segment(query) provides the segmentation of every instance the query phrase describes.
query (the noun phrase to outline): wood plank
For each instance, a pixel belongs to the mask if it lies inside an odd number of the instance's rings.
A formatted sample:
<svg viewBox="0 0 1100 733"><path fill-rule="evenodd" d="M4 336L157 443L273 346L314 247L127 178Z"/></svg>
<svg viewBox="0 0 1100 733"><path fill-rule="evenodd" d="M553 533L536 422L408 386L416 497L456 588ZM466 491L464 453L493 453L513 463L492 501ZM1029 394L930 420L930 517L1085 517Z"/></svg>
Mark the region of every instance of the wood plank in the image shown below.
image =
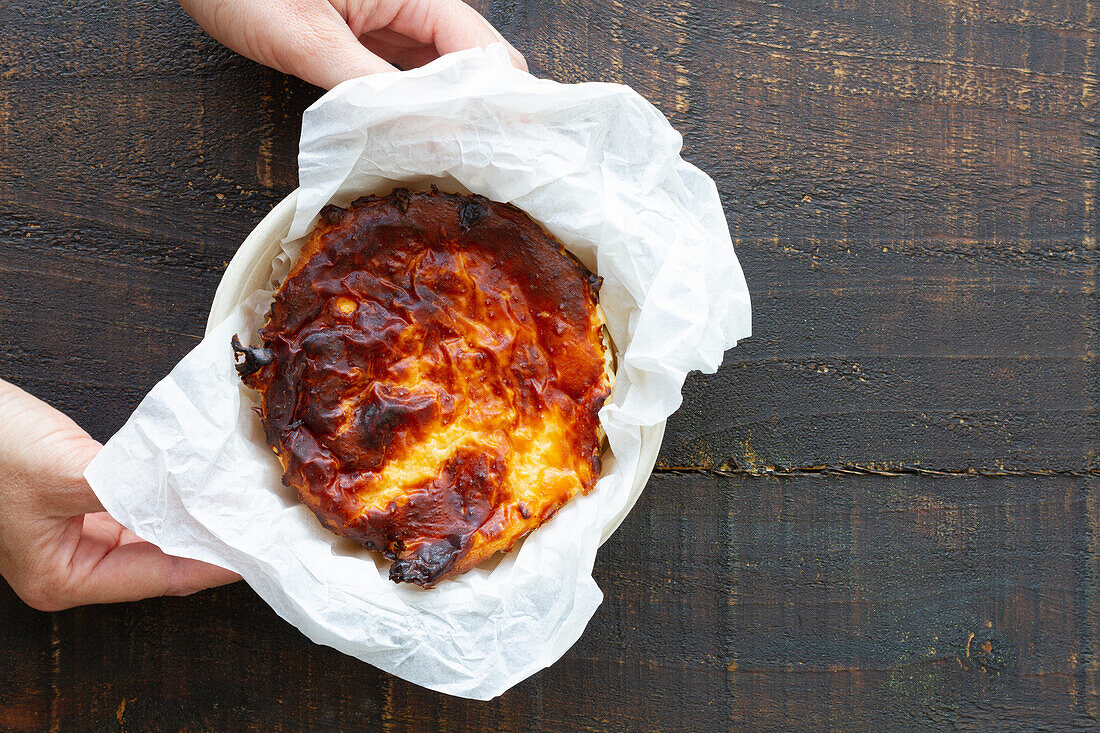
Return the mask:
<svg viewBox="0 0 1100 733"><path fill-rule="evenodd" d="M162 81L133 82L125 79L103 79L74 87L61 85L50 90L48 107L43 108L33 83L0 82L0 119L5 130L20 131L0 141L0 201L7 215L29 227L43 220L61 220L73 227L119 227L131 232L103 253L109 256L120 251L140 256L148 239L164 245L206 247L211 239L221 246L234 246L274 204L296 186L296 153L301 111L311 99L304 84L292 84L267 73L265 82L230 91L218 80L185 79L174 84L174 94L165 94Z"/></svg>
<svg viewBox="0 0 1100 733"><path fill-rule="evenodd" d="M1093 267L1064 268L1058 276L1034 271L1023 277L999 274L984 278L941 275L939 265L914 264L913 257L868 254L866 270L895 273L878 277L847 268L841 257L829 268L840 272L819 275L820 289L796 286L753 291L757 336L729 353L717 375L688 377L683 407L671 418L660 460L664 466L724 465L751 467L857 463L959 470L964 468L1086 471L1097 466L1098 446L1096 340L1098 317Z"/></svg>
<svg viewBox="0 0 1100 733"><path fill-rule="evenodd" d="M156 599L137 603L75 609L55 615L61 642L55 685L65 691L56 710L55 726L60 730L210 730L275 731L356 729L379 730L381 726L381 672L326 647L315 646L277 616L242 583L182 599Z"/></svg>
<svg viewBox="0 0 1100 733"><path fill-rule="evenodd" d="M61 689L81 691L66 700L61 722L111 720L125 697L132 720L189 721L196 727L290 730L309 720L335 726L370 725L376 710L386 731L455 730L720 730L745 727L897 729L952 723L964 728L1088 727L1100 712L1100 694L1090 662L1096 655L1094 520L1085 511L1100 482L1093 478L807 476L768 479L658 473L624 527L599 554L596 573L606 599L585 635L562 661L491 703L475 703L427 692L305 641L248 593L228 588L186 600L167 600L60 613L61 657Z"/></svg>
<svg viewBox="0 0 1100 733"><path fill-rule="evenodd" d="M260 66L228 50L206 35L174 0L133 0L123 9L103 0L62 0L55 3L6 3L0 9L0 23L5 29L5 42L0 49L0 68L4 69L3 80L31 81L40 86L50 80L62 80L67 84L78 84L90 78L144 81L171 78L202 76L221 78L224 83L233 83L242 77L255 81L264 72Z"/></svg>
<svg viewBox="0 0 1100 733"><path fill-rule="evenodd" d="M0 729L466 730L984 729L1095 729L1100 715L1100 625L1097 476L1100 447L1096 219L1100 21L1094 3L942 0L618 3L599 0L481 0L476 5L526 53L533 69L564 81L595 79L629 82L665 112L685 137L685 155L715 177L754 297L756 337L732 352L717 375L689 377L683 409L671 421L660 464L690 472L661 472L596 563L606 600L584 636L562 661L489 704L430 694L305 640L244 588L44 616L26 608L0 583L0 647L13 662L0 673ZM0 372L61 406L104 440L199 335L217 278L241 238L294 184L299 114L320 92L235 56L204 35L171 0L141 0L124 5L96 2L0 4ZM899 477L840 474L752 478L774 466L796 469L821 465L901 468ZM965 476L970 470L1035 473L1031 476ZM699 468L748 468L728 476Z"/></svg>
<svg viewBox="0 0 1100 733"><path fill-rule="evenodd" d="M1089 577L1093 527L1083 513L1099 482L1085 478L806 477L766 479L664 474L657 475L626 524L600 553L597 575L607 599L583 638L563 661L490 704L474 705L440 697L397 682L389 702L391 730L416 731L457 719L472 731L506 721L501 730L542 730L907 729L952 725L965 729L1034 729L1043 725L1085 729L1100 715L1100 693L1088 661L1096 651L1096 625L1086 617L1097 600Z"/></svg>
<svg viewBox="0 0 1100 733"><path fill-rule="evenodd" d="M221 261L200 277L179 270L169 275L155 264L96 257L94 248L111 240L110 235L80 230L93 249L87 253L56 248L48 259L42 258L43 245L26 247L0 235L5 258L0 264L0 320L5 336L0 346L0 373L71 415L97 438L104 441L121 426L146 392L200 339L207 306L220 274ZM57 241L50 226L34 230L38 242Z"/></svg>
<svg viewBox="0 0 1100 733"><path fill-rule="evenodd" d="M709 53L708 85L686 76L694 104L685 116L689 149L729 151L728 155L698 160L716 174L731 211L737 242L758 301L757 338L765 358L786 357L775 344L805 344L807 335L789 324L813 326L826 344L890 337L886 363L867 363L858 351L816 349L762 379L754 398L777 382L797 395L800 375L830 368L837 376L857 369L900 385L918 382L920 395L835 392L844 404L897 405L876 415L863 410L830 426L811 414L779 433L743 415L734 418L733 435L697 437L698 422L688 419L686 440L673 431L664 459L665 466L734 461L795 464L865 460L898 465L923 460L948 469L983 457L986 466L1078 468L1095 456L1095 440L1077 433L1067 441L1052 440L1060 425L1092 410L1084 401L1056 406L1036 419L1030 400L1082 393L1079 384L1090 379L1096 250L1079 246L1088 233L1094 179L1087 176L1088 149L1082 138L1088 57L1082 45L1053 46L1065 68L1042 98L1060 100L1058 109L1030 110L1003 132L1004 105L952 96L950 106L927 109L928 100L898 97L893 90L928 87L947 71L932 63L913 84L899 84L880 73L896 64L883 34L860 37L860 47L839 49L856 55L879 85L870 102L853 87L806 86L793 65L772 70L778 51L734 63L722 59L739 48L746 15L774 12L756 6L717 17L696 62ZM117 103L123 83L109 78L101 94L59 97L55 115L75 140L97 140L98 148L80 146L72 161L103 160L114 166L120 186L106 198L82 170L56 170L72 190L92 192L96 199L50 195L29 151L42 141L31 135L11 158L31 162L11 198L13 206L49 208L57 218L92 217L140 235L119 238L117 258L137 256L175 270L204 265L211 239L223 257L276 198L263 190L233 191L217 168L185 169L150 188L148 161L173 155L179 145L159 134L167 100L151 81L121 109L138 144L115 132L106 148L98 124ZM286 129L263 120L266 97L225 95L216 82L189 82L191 106L175 112L188 130L182 137L193 156L216 161L245 177L272 173L242 154L253 140L231 150L205 131L212 113L220 123L261 134ZM955 359L959 351L982 354L983 360L953 366L987 389L966 392L970 402L998 410L993 418L956 409L954 394L934 395L945 358ZM787 11L756 21L792 49L810 42ZM671 68L655 79L629 78L667 108L678 79ZM814 289L772 305L760 299L777 295L756 285L783 281ZM1034 338L1014 351L1024 362L986 359L989 341L1012 345L1030 331ZM1051 300L1020 309L1015 323L998 319L1007 298L1040 300L1051 289ZM879 288L854 302L834 297L842 288L867 288L862 272ZM642 28L668 14L644 5L628 20ZM6 113L19 129L33 129L29 102ZM1004 90L1019 80L1012 77L975 80L968 88ZM1011 29L999 24L978 49L1001 49ZM986 334L951 327L960 312L986 311L972 321ZM820 442L793 440L825 430L841 436L835 451ZM1017 294L1000 287L1006 276L1025 279L1033 289ZM808 323L800 314L820 311L824 300L840 314ZM293 135L278 134L279 159L292 158ZM759 447L742 445L746 429L772 437ZM955 340L938 354L916 336ZM676 23L705 40L690 14ZM911 426L884 444L881 438L895 424ZM973 104L964 126L950 110ZM1068 358L1051 366L1046 358L1052 348ZM799 125L826 113L830 125ZM292 165L280 169L280 182L292 182ZM730 375L720 385L743 384L744 374ZM1078 290L1074 298L1059 297L1067 282ZM191 206L174 206L170 193L180 193ZM755 236L760 230L778 232L773 241ZM175 247L168 237L182 236L189 247ZM875 160L873 170L862 170L860 160ZM904 231L909 239L895 240L890 231ZM881 283L885 271L901 282ZM1005 242L1014 231L1027 239ZM282 119L296 106L283 103ZM761 194L745 202L745 189ZM899 324L897 311L913 316Z"/></svg>
<svg viewBox="0 0 1100 733"><path fill-rule="evenodd" d="M0 730L22 733L37 733L47 729L51 707L58 693L51 685L52 675L57 662L53 621L46 615L38 613L23 604L4 581L0 579L0 649L4 652L5 662L0 667Z"/></svg>

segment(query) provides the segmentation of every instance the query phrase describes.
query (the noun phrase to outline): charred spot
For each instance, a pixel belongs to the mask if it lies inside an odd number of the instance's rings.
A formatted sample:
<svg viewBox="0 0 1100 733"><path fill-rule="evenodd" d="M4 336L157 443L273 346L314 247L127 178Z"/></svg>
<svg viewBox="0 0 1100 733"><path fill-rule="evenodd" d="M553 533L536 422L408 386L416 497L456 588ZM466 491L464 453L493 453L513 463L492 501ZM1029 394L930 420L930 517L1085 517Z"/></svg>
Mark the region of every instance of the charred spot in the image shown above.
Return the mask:
<svg viewBox="0 0 1100 733"><path fill-rule="evenodd" d="M602 458L600 449L598 446L590 458L590 464L593 476L600 476L602 469Z"/></svg>
<svg viewBox="0 0 1100 733"><path fill-rule="evenodd" d="M274 361L274 354L271 349L260 347L246 347L241 344L238 336L234 334L231 340L231 345L235 358L235 368L241 378L248 377ZM243 357L243 361L237 361L238 357Z"/></svg>
<svg viewBox="0 0 1100 733"><path fill-rule="evenodd" d="M590 290L594 295L597 295L601 289L604 278L601 277L592 273L589 273L587 279L587 283Z"/></svg>
<svg viewBox="0 0 1100 733"><path fill-rule="evenodd" d="M323 207L320 212L321 219L328 224L334 226L342 222L349 212L343 208L330 204Z"/></svg>
<svg viewBox="0 0 1100 733"><path fill-rule="evenodd" d="M346 437L347 444L340 445L347 457L348 467L373 470L379 468L385 460L387 446L397 443L400 435L410 432L415 433L440 413L439 403L432 395L412 394L404 396L391 395L376 387L373 391L373 397L361 410L355 420L352 429Z"/></svg>
<svg viewBox="0 0 1100 733"><path fill-rule="evenodd" d="M332 362L342 360L346 355L347 350L340 332L335 329L324 329L308 334L301 342L301 346L304 351L311 356L320 358Z"/></svg>
<svg viewBox="0 0 1100 733"><path fill-rule="evenodd" d="M394 202L398 210L403 214L407 212L410 202L410 191L406 188L396 188L392 193Z"/></svg>
<svg viewBox="0 0 1100 733"><path fill-rule="evenodd" d="M517 508L520 514L525 520L530 519L531 515L530 509L528 507L525 502L521 501L517 503Z"/></svg>
<svg viewBox="0 0 1100 733"><path fill-rule="evenodd" d="M465 200L460 204L459 217L460 226L464 232L488 218L489 213L487 208L483 202L477 199L470 198Z"/></svg>
<svg viewBox="0 0 1100 733"><path fill-rule="evenodd" d="M290 433L285 442L288 454L294 459L298 466L302 476L306 481L324 485L332 481L335 466L331 458L309 430L299 429Z"/></svg>
<svg viewBox="0 0 1100 733"><path fill-rule="evenodd" d="M299 413L301 417L287 425L286 430L291 430L295 422L305 426L311 431L320 435L332 435L344 419L342 405L337 401L318 399L312 399L304 402Z"/></svg>
<svg viewBox="0 0 1100 733"><path fill-rule="evenodd" d="M432 539L419 545L411 552L395 560L390 569L389 576L391 581L411 583L425 587L431 587L454 565L461 555L461 539L456 534L445 538Z"/></svg>
<svg viewBox="0 0 1100 733"><path fill-rule="evenodd" d="M284 283L282 297L273 303L269 324L282 321L282 331L287 332L294 332L303 324L315 318L321 307L314 291L308 285L300 281L291 279ZM269 326L265 326L265 332L270 333Z"/></svg>
<svg viewBox="0 0 1100 733"><path fill-rule="evenodd" d="M365 536L372 530L393 543L404 537L404 551L393 552L395 562L389 577L396 582L407 582L429 587L443 577L468 553L471 541L475 534L493 514L500 502L496 488L506 468L501 461L492 459L474 449L464 448L449 458L438 476L414 488L404 505L388 507L385 514L376 513L369 519L372 529L355 528Z"/></svg>
<svg viewBox="0 0 1100 733"><path fill-rule="evenodd" d="M381 442L398 428L402 427L408 422L409 410L401 405L391 405L372 402L361 411L358 417L365 437L372 439L371 442Z"/></svg>
<svg viewBox="0 0 1100 733"><path fill-rule="evenodd" d="M386 396L375 390L376 399L369 403L360 413L359 419L366 435L375 434L388 436L398 429L408 427L417 427L428 421L439 409L437 400L431 395L422 395L412 394L402 398Z"/></svg>
<svg viewBox="0 0 1100 733"><path fill-rule="evenodd" d="M351 203L351 208L358 208L378 200L377 195L370 195L360 196Z"/></svg>

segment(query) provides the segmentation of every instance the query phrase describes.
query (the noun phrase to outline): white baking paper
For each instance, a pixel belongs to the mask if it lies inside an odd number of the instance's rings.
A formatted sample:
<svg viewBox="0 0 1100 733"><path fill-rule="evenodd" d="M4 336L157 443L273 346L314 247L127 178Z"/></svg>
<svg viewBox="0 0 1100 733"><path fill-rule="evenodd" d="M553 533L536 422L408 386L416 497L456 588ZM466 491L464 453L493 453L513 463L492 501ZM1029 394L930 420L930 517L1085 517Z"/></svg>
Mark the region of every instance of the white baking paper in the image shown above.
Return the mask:
<svg viewBox="0 0 1100 733"><path fill-rule="evenodd" d="M253 333L262 323L272 293L259 290L195 348L155 387L89 467L85 476L108 511L123 524L170 553L214 563L238 572L278 613L317 643L329 645L412 682L454 695L487 700L557 660L579 637L603 596L590 575L603 527L627 504L638 469L642 427L658 424L680 406L683 381L689 370L715 371L725 350L750 333L749 297L713 181L680 158L681 140L660 112L628 87L610 84L560 85L513 69L500 45L446 56L420 69L347 81L324 96L304 114L300 155L301 187L289 243L308 232L323 204L344 202L394 181L452 180L471 191L518 205L543 225L604 280L601 299L618 356L617 383L601 417L611 448L603 475L591 495L574 500L491 569L484 566L429 590L392 584L378 556L328 533L281 483L279 463L265 446L252 399L235 374L229 337Z"/></svg>

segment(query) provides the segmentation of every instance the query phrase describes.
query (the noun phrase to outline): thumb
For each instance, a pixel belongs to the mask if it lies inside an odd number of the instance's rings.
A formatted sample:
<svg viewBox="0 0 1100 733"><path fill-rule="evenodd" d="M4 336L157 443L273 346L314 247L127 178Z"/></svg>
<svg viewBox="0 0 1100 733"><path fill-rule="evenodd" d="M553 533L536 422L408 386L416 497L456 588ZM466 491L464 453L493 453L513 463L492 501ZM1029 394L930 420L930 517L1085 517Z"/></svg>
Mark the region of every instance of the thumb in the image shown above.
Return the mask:
<svg viewBox="0 0 1100 733"><path fill-rule="evenodd" d="M363 46L337 10L327 0L300 0L294 3L276 2L251 2L247 0L180 0L183 7L210 35L229 48L253 60L327 89L345 80L369 74L397 70L393 66L376 56Z"/></svg>
<svg viewBox="0 0 1100 733"><path fill-rule="evenodd" d="M346 80L375 73L397 71L395 67L369 51L352 32L345 21L329 3L325 2L314 12L289 15L272 40L272 58L260 61L315 85L329 89Z"/></svg>
<svg viewBox="0 0 1100 733"><path fill-rule="evenodd" d="M240 580L240 576L232 571L200 561L165 554L162 550L125 529L106 513L85 515L80 537L71 557L65 565L68 576L65 597L54 599L68 606L129 601L165 595L187 595L203 589Z"/></svg>

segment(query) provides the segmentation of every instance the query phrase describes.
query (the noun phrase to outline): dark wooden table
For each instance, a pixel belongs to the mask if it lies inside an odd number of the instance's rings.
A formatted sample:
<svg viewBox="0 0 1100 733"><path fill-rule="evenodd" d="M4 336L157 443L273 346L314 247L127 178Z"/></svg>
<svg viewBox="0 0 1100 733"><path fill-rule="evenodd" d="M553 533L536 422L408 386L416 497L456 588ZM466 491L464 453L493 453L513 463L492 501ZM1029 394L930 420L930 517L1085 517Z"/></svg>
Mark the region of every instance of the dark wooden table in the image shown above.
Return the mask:
<svg viewBox="0 0 1100 733"><path fill-rule="evenodd" d="M683 409L671 420L658 469L635 510L597 558L596 576L607 597L581 640L560 662L490 703L469 702L425 691L305 639L241 584L193 596L46 614L29 610L0 582L0 728L7 730L283 730L716 731L730 729L1096 729L1100 722L1100 403L1097 180L1100 175L1100 7L1092 0L777 0L527 0L499 0L478 6L526 54L535 72L562 81L601 80L629 83L663 110L685 137L685 156L716 179L754 300L756 336L729 353L718 375L689 377ZM236 246L272 205L295 187L299 115L320 91L233 55L208 38L169 0L0 2L0 374L61 407L103 441L119 428L140 399L200 338L214 288Z"/></svg>

